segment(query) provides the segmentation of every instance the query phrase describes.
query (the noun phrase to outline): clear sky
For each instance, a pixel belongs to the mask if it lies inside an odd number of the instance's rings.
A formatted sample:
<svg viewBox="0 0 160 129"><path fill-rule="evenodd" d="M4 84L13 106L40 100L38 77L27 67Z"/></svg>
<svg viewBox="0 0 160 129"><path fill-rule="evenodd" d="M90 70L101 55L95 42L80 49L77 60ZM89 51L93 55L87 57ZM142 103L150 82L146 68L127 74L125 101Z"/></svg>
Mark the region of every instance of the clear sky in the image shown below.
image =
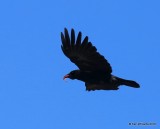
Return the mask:
<svg viewBox="0 0 160 129"><path fill-rule="evenodd" d="M0 2L0 129L95 129L142 128L142 126L130 126L128 122L150 122L158 124L154 126L145 126L144 129L158 129L160 124L160 105L159 101L160 97L160 68L160 0L98 0L82 0L78 1L72 0L2 0ZM112 66L114 75L128 79L132 79L138 82L142 87L138 89L123 86L117 91L99 91L89 92L85 91L85 87L83 82L73 80L62 81L63 76L72 70L78 68L68 60L63 54L60 47L61 43L60 36L60 32L64 30L64 26L69 29L74 28L76 32L82 31L83 37L88 35L90 40L97 48L100 53L105 56Z"/></svg>

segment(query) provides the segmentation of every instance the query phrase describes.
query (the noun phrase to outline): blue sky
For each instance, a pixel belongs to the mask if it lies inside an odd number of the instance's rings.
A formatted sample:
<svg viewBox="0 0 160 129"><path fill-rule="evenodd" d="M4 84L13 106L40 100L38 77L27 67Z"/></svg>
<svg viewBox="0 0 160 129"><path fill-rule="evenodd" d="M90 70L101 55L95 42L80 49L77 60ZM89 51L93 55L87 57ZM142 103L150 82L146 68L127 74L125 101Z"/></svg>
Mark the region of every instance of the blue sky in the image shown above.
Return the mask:
<svg viewBox="0 0 160 129"><path fill-rule="evenodd" d="M0 129L91 129L102 129L131 128L143 128L140 126L129 126L128 122L153 122L157 124L156 126L145 126L145 129L159 128L160 112L159 95L160 87L159 79L160 53L160 1L156 0L151 1L147 0L114 0L110 1L106 0L83 0L79 1L71 0L59 0L55 1L51 0L29 0L25 1L15 0L0 1L0 80ZM100 53L105 56L112 66L114 75L128 79L133 79L140 83L141 89L136 89L123 86L117 91L101 91L89 92L85 91L85 87L83 82L70 80L64 81L62 79L64 75L77 67L68 60L63 54L60 48L61 43L60 36L60 32L64 30L64 26L69 29L74 28L76 32L82 31L83 37L88 35L90 40L97 48Z"/></svg>

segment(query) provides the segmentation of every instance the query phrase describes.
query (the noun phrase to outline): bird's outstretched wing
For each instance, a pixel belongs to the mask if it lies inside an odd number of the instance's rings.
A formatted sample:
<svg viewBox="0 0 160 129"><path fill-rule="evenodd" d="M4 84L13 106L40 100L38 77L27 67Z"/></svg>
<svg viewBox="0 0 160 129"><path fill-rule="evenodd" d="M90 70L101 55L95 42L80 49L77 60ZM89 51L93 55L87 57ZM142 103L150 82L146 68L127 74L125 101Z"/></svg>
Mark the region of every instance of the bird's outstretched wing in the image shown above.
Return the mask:
<svg viewBox="0 0 160 129"><path fill-rule="evenodd" d="M62 44L61 47L63 52L71 61L72 62L76 64L80 70L94 71L98 71L105 72L110 74L112 71L112 69L110 65L107 60L103 56L98 53L96 48L93 46L91 42L88 42L88 37L86 36L83 41L81 41L82 35L81 31L80 33L79 31L78 35L76 39L74 29L71 30L71 35L70 37L68 31L65 27L64 31L64 35L62 32L61 35Z"/></svg>

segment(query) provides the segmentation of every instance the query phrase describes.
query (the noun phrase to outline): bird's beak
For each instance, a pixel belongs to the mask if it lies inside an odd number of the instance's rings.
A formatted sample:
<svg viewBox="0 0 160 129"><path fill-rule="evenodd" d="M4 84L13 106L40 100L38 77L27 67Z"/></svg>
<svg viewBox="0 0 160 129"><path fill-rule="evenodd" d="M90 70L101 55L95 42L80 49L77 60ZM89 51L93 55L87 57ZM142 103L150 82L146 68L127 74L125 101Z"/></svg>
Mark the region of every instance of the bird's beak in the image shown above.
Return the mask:
<svg viewBox="0 0 160 129"><path fill-rule="evenodd" d="M70 75L68 74L64 76L63 79L64 81L67 77L68 79Z"/></svg>

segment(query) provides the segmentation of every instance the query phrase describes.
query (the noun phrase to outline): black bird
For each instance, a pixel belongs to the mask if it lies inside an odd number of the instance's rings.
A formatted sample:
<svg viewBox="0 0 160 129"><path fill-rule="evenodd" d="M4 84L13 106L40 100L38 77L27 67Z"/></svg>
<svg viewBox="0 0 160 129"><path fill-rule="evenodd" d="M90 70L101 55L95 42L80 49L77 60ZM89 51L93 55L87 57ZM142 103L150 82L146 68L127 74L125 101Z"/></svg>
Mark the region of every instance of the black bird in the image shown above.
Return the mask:
<svg viewBox="0 0 160 129"><path fill-rule="evenodd" d="M74 70L69 73L66 75L65 75L63 79L68 78L73 79L77 79L82 81L85 82L86 90L90 91L91 90L118 90L118 88L120 85L124 85L136 88L140 88L139 84L134 81L130 80L123 79L118 77L111 74L112 73L112 69L110 65L107 60L103 56L98 53L96 48L92 45L92 43L88 41L88 36L85 37L83 41L81 41L82 35L81 31L80 33L79 31L77 38L75 37L75 33L74 29L71 30L71 34L70 37L68 31L65 27L64 31L64 35L61 31L61 39L62 43L61 47L64 54L74 63L78 66L79 70Z"/></svg>

